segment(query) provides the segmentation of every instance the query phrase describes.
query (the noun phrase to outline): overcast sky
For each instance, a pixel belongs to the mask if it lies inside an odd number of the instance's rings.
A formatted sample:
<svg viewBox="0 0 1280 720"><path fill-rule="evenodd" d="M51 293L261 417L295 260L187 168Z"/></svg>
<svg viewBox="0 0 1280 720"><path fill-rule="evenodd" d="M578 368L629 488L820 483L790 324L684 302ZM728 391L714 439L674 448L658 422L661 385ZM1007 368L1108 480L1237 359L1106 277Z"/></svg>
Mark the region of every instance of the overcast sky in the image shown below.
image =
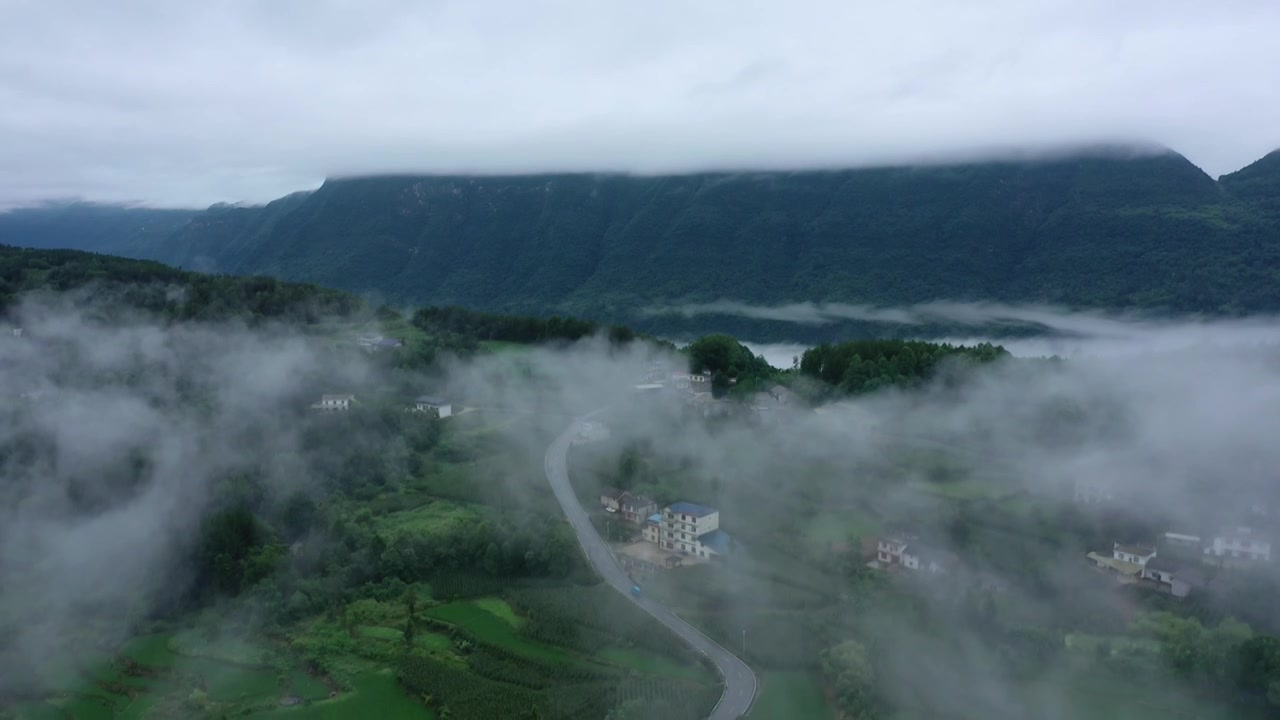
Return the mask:
<svg viewBox="0 0 1280 720"><path fill-rule="evenodd" d="M266 1L0 0L0 206L60 197L198 207L219 201L261 201L317 185L326 175L389 172L516 172L550 170L668 171L874 164L966 155L996 149L1137 138L1173 147L1214 176L1239 168L1280 145L1280 3L1275 0L1025 0L856 2L851 0L646 0L642 2L505 0L272 0Z"/></svg>

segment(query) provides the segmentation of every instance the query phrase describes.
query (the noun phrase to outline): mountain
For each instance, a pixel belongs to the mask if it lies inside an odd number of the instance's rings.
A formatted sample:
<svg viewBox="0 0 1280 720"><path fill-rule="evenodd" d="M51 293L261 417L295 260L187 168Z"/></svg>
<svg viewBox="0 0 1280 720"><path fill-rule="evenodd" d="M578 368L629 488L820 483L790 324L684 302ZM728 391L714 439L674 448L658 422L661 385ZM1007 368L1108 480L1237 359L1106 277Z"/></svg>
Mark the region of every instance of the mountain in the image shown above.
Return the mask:
<svg viewBox="0 0 1280 720"><path fill-rule="evenodd" d="M329 180L312 193L292 195L262 207L215 207L194 216L169 236L92 249L149 257L182 267L239 274L258 273L332 286L404 304L455 304L491 311L541 314L564 313L662 332L697 332L714 327L757 339L820 335L770 320L651 315L652 309L728 298L761 306L804 300L888 306L939 300L1026 302L1223 314L1280 310L1280 153L1216 181L1175 152L1142 155L1101 149L1064 157L940 166L829 171L722 173L656 177L578 174L499 177L407 176ZM47 236L18 237L0 215L0 242L48 244Z"/></svg>
<svg viewBox="0 0 1280 720"><path fill-rule="evenodd" d="M82 203L73 203L18 209L0 214L0 243L34 248L95 250L130 257L143 257L165 243L171 236L200 213L193 210L163 210Z"/></svg>

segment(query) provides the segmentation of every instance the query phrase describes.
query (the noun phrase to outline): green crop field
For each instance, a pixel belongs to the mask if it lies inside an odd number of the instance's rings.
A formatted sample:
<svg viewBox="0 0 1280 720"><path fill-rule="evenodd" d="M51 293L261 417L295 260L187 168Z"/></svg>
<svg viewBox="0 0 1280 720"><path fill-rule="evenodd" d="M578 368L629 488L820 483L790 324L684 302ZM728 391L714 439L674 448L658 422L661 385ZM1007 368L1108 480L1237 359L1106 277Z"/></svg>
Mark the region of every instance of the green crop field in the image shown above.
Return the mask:
<svg viewBox="0 0 1280 720"><path fill-rule="evenodd" d="M481 514L473 507L442 500L433 500L413 509L389 513L378 518L377 523L379 529L390 534L401 532L429 534L439 532L447 532L454 528L476 523L482 519Z"/></svg>
<svg viewBox="0 0 1280 720"><path fill-rule="evenodd" d="M760 676L759 694L748 716L750 720L833 720L836 716L826 702L820 681L815 673L800 671L778 671L765 673Z"/></svg>
<svg viewBox="0 0 1280 720"><path fill-rule="evenodd" d="M533 658L550 661L579 663L585 661L565 650L529 640L517 634L514 626L506 619L476 603L480 601L468 601L447 604L428 609L424 614L429 617L461 627L472 633L480 640ZM505 613L514 616L513 612L507 607Z"/></svg>
<svg viewBox="0 0 1280 720"><path fill-rule="evenodd" d="M601 658L617 665L635 670L643 674L665 675L703 681L713 681L708 672L699 665L681 663L668 657L647 650L636 648L607 648L598 653Z"/></svg>
<svg viewBox="0 0 1280 720"><path fill-rule="evenodd" d="M433 720L436 716L425 706L406 695L400 688L393 673L385 670L360 674L352 682L353 690L337 698L294 707L282 707L248 716L264 720L347 720L353 718L382 718L398 720Z"/></svg>
<svg viewBox="0 0 1280 720"><path fill-rule="evenodd" d="M524 619L518 616L509 604L503 600L498 598L480 598L471 602L476 606L492 614L506 622L514 628L518 629L524 625Z"/></svg>

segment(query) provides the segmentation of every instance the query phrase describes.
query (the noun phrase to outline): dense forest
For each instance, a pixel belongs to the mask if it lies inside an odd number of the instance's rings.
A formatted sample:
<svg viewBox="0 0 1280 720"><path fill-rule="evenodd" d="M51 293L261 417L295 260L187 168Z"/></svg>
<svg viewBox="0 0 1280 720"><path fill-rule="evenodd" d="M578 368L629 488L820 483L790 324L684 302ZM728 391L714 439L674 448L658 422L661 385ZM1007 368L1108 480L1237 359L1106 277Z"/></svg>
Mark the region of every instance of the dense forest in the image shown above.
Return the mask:
<svg viewBox="0 0 1280 720"><path fill-rule="evenodd" d="M754 339L818 339L903 333L902 326L797 326L758 318L688 317L661 308L728 298L751 304L820 301L888 306L939 300L987 300L1227 314L1279 309L1280 291L1272 276L1280 264L1280 222L1275 191L1280 173L1277 153L1216 182L1176 153L1148 156L1103 150L1062 158L935 167L644 177L585 175L506 177L389 177L330 180L314 192L291 195L261 208L218 206L198 214L167 237L114 241L86 231L77 239L56 207L0 214L0 242L32 246L59 244L157 259L180 267L314 282L408 305L460 305L479 310L538 315L564 314L670 335L699 335L712 327Z"/></svg>
<svg viewBox="0 0 1280 720"><path fill-rule="evenodd" d="M989 362L1010 356L1003 348L985 343L970 347L889 339L852 341L832 345L824 344L806 350L800 359L799 370L803 375L822 381L826 386L843 394L859 394L891 386L906 387L918 386L933 378L943 361L978 363Z"/></svg>

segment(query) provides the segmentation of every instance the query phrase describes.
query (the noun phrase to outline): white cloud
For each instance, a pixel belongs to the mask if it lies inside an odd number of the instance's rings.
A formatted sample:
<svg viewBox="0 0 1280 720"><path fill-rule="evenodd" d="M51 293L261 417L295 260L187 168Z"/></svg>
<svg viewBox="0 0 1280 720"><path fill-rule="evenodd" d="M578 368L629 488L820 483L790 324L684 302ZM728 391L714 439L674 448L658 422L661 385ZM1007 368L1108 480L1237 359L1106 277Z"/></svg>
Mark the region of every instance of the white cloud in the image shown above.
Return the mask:
<svg viewBox="0 0 1280 720"><path fill-rule="evenodd" d="M793 2L528 2L384 0L362 3L317 2L95 3L79 0L4 0L0 9L0 199L8 204L62 196L185 205L238 200L261 201L316 184L326 175L349 173L580 170L658 172L716 168L828 166L961 156L1000 148L1121 139L1147 139L1178 149L1213 174L1234 170L1280 144L1280 101L1267 74L1280 64L1280 6L1269 0L1225 0L1219 3L992 0L979 4L918 0L875 4L812 0Z"/></svg>

